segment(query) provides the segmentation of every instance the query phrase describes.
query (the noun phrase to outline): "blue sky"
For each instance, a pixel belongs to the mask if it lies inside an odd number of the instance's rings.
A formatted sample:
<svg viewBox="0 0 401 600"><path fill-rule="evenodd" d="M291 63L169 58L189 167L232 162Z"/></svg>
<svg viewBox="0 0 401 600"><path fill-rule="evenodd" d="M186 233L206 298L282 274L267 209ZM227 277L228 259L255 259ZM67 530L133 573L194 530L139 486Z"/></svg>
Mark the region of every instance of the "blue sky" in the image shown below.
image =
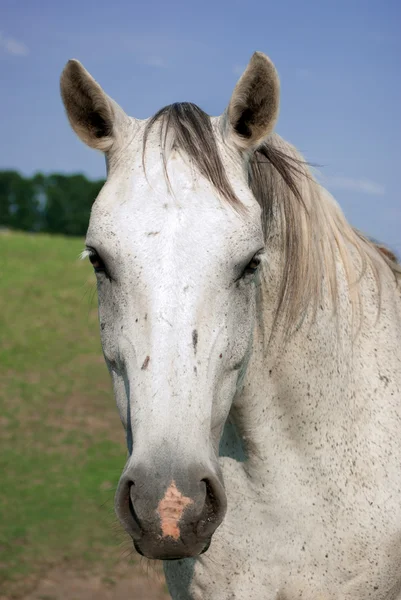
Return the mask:
<svg viewBox="0 0 401 600"><path fill-rule="evenodd" d="M105 172L103 157L80 143L68 127L59 95L59 76L66 60L77 57L109 93L132 116L144 119L166 104L176 101L193 101L212 115L222 114L239 75L256 49L267 53L276 64L281 78L282 96L278 133L297 146L311 162L319 164L326 184L354 225L401 250L401 202L400 189L401 161L401 3L397 0L303 0L283 0L272 2L265 0L144 1L118 0L108 1L0 0L0 111L1 117L0 168L15 168L28 175L38 171L84 172L91 177L103 177Z"/></svg>

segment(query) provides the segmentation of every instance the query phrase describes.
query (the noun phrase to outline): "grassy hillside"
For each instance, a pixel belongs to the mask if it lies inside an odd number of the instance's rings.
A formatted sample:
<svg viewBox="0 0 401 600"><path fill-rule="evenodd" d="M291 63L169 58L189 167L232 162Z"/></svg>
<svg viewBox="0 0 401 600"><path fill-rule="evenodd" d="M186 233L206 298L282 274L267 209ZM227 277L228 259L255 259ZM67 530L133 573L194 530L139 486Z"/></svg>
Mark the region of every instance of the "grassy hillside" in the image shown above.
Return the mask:
<svg viewBox="0 0 401 600"><path fill-rule="evenodd" d="M108 562L117 560L127 545L113 514L113 492L126 457L122 429L113 398L108 374L102 357L98 333L95 280L88 263L77 260L84 240L42 235L0 234L0 594L15 594L41 571L61 562L78 564L96 561Z"/></svg>

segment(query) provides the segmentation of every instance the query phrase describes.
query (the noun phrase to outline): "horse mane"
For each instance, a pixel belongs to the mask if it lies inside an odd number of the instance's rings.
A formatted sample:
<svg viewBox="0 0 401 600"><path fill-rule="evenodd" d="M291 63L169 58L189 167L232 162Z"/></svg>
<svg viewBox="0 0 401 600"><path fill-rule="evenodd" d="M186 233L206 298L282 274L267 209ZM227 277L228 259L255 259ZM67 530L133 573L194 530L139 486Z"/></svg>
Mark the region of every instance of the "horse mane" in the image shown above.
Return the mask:
<svg viewBox="0 0 401 600"><path fill-rule="evenodd" d="M397 255L391 249L379 242L374 241L376 240L371 239L371 240L376 246L379 251L393 263L399 264L399 261Z"/></svg>
<svg viewBox="0 0 401 600"><path fill-rule="evenodd" d="M284 315L285 328L290 336L308 309L315 315L327 287L334 313L338 304L338 261L340 260L346 278L356 323L361 324L363 312L359 283L366 273L370 272L375 280L378 296L378 311L381 306L382 275L392 273L397 281L401 273L401 267L393 253L383 245L371 239L349 223L340 207L328 191L316 181L309 166L295 148L277 135L273 135L256 150L250 162L250 186L262 209L267 236L280 222L283 244L282 263L283 275L278 296L276 323L280 314ZM280 216L274 220L274 213Z"/></svg>
<svg viewBox="0 0 401 600"><path fill-rule="evenodd" d="M382 245L371 240L349 224L339 206L327 191L314 178L310 167L296 149L274 133L250 154L248 161L248 183L262 210L262 223L266 242L279 224L281 228L282 260L283 274L278 295L273 330L280 320L289 336L294 331L305 314L311 309L315 316L318 306L323 303L324 281L335 312L338 304L338 284L337 263L340 258L347 281L353 306L361 307L360 288L358 284L367 270L371 271L376 282L380 306L381 288L381 277L384 269L393 273L396 278L401 274L401 266L394 260L395 256ZM194 104L185 102L167 106L154 115L147 123L144 134L142 159L145 172L145 160L146 146L149 134L157 123L161 123L160 132L161 155L167 182L167 135L173 134L173 147L185 153L199 171L216 189L222 197L237 210L241 210L241 203L234 191L227 176L217 143L217 133L209 116Z"/></svg>

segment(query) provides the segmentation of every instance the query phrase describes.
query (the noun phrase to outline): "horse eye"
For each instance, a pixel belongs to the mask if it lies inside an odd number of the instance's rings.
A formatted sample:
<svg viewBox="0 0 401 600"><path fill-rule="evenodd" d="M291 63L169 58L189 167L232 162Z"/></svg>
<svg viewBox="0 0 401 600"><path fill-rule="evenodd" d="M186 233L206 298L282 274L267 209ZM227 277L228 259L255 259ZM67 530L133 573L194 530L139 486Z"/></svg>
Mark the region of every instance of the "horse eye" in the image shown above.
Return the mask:
<svg viewBox="0 0 401 600"><path fill-rule="evenodd" d="M248 264L244 272L244 275L250 274L254 274L257 270L261 262L261 258L258 256L254 256L250 262Z"/></svg>
<svg viewBox="0 0 401 600"><path fill-rule="evenodd" d="M105 270L105 266L102 260L96 252L91 252L93 253L89 254L89 259L96 273L97 272L104 272Z"/></svg>

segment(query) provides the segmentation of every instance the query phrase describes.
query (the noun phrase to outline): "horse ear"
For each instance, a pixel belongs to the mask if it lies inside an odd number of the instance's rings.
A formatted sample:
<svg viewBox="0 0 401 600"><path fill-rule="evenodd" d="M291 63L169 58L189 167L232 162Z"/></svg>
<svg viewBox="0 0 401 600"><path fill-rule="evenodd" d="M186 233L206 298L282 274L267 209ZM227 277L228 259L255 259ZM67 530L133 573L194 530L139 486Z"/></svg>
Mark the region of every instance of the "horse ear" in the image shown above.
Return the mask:
<svg viewBox="0 0 401 600"><path fill-rule="evenodd" d="M267 135L271 133L277 120L279 109L279 97L280 87L278 74L273 64L267 56L260 52L255 52L252 57L245 71L239 80L234 90L227 110L229 131L228 136L238 148L245 150L258 146Z"/></svg>
<svg viewBox="0 0 401 600"><path fill-rule="evenodd" d="M61 74L60 86L62 98L70 124L80 139L91 147L106 152L111 148L119 134L123 122L130 119L121 108L110 98L106 94L100 86L78 60L69 60Z"/></svg>

